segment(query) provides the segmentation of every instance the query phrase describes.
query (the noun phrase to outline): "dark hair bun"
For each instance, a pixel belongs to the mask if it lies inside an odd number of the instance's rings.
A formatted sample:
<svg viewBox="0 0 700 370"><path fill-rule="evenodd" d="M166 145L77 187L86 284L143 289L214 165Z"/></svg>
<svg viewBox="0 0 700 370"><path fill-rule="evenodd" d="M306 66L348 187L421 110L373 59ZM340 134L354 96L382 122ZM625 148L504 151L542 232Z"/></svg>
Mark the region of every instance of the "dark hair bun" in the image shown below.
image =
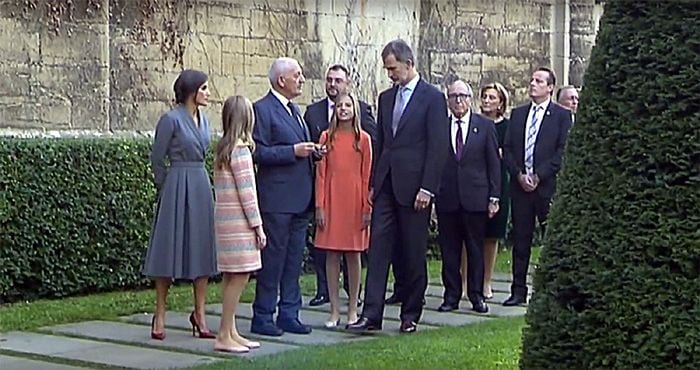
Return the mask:
<svg viewBox="0 0 700 370"><path fill-rule="evenodd" d="M207 74L201 71L192 69L188 69L182 71L176 80L174 84L175 100L177 104L183 103L203 85L208 79Z"/></svg>

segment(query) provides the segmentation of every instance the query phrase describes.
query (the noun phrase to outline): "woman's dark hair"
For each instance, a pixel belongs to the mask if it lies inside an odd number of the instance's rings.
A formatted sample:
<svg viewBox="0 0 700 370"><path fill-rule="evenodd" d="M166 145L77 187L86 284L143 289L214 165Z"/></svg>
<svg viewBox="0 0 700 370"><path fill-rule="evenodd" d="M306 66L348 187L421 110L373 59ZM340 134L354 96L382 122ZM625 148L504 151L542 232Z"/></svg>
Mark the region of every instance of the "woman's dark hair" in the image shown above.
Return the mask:
<svg viewBox="0 0 700 370"><path fill-rule="evenodd" d="M192 94L196 93L200 86L207 82L208 78L207 74L201 71L192 69L188 69L182 71L174 83L175 101L176 103L181 104L185 102Z"/></svg>

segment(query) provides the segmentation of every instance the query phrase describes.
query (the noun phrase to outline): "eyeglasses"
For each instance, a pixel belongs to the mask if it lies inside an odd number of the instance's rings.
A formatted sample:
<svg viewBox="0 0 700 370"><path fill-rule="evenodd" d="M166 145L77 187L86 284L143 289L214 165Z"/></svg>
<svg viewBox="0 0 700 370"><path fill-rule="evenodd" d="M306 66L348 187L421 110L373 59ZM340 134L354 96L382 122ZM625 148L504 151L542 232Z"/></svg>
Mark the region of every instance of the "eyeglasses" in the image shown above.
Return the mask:
<svg viewBox="0 0 700 370"><path fill-rule="evenodd" d="M465 101L473 96L470 94L448 94L448 99L454 101L459 101L457 100Z"/></svg>

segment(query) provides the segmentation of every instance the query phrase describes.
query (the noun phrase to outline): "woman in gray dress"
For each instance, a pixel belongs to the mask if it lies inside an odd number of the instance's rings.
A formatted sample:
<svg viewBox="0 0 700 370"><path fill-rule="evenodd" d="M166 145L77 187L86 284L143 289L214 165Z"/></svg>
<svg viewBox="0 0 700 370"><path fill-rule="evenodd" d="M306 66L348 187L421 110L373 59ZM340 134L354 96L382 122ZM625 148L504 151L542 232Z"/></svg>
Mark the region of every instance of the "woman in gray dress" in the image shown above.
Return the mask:
<svg viewBox="0 0 700 370"><path fill-rule="evenodd" d="M155 280L157 298L155 314L152 321L151 338L159 340L164 340L166 301L170 284L174 280L186 280L193 281L195 309L189 317L193 330L202 338L215 338L207 328L204 309L208 278L217 273L214 232L214 206L210 178L205 168L205 157L210 143L209 122L198 107L208 105L207 75L201 71L185 70L179 75L174 85L177 106L162 116L157 124L151 156L155 185L158 191L157 209L142 273Z"/></svg>

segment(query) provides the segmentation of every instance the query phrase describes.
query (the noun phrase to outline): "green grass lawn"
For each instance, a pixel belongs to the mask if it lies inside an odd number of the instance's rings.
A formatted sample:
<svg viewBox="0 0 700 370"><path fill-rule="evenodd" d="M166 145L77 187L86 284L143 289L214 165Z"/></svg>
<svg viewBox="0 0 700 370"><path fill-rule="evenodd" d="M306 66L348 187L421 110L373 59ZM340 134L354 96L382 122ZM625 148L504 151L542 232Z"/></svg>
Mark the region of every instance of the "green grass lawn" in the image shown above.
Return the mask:
<svg viewBox="0 0 700 370"><path fill-rule="evenodd" d="M115 319L119 316L131 314L138 312L152 312L155 299L155 290L149 290L116 292L66 298L57 300L40 300L0 306L0 332L15 330L29 330L44 326L80 321L101 319L106 320ZM192 293L190 285L185 284L177 286L172 286L167 307L171 310L182 311L189 309L192 305ZM510 273L511 258L509 249L499 252L497 262L496 271L504 273ZM315 292L315 279L313 275L304 275L301 279L302 294L312 296ZM213 303L221 301L221 290L219 284L210 284L208 291L208 302ZM440 261L429 261L428 268L430 278L434 280L440 280ZM254 292L254 284L249 284L242 297L242 301L250 302L253 298ZM533 248L532 257L533 264L539 260L540 248Z"/></svg>
<svg viewBox="0 0 700 370"><path fill-rule="evenodd" d="M415 334L390 337L383 336L373 340L327 346L311 346L281 354L257 359L251 362L243 361L239 359L195 368L199 370L240 369L260 370L265 369L298 369L302 370L319 369L423 369L501 370L517 369L521 343L521 331L524 324L524 318L504 318L482 323L459 327L449 327L433 330L419 331Z"/></svg>
<svg viewBox="0 0 700 370"><path fill-rule="evenodd" d="M258 369L401 369L409 367L415 369L516 369L520 350L520 337L524 322L522 318L505 318L468 326L444 328L428 331L422 331L410 336L391 337L379 336L375 340L329 346L314 346L251 361L234 358L223 363L204 367L200 369L222 369L235 368ZM115 320L120 316L141 312L152 312L155 299L155 290L149 289L98 294L54 300L40 300L0 306L0 332L19 330L32 330L40 327L89 320ZM171 287L168 303L168 310L185 311L192 307L192 293L190 284L183 284ZM499 252L496 272L510 273L510 250ZM312 296L315 292L315 276L310 274L301 277L302 294ZM221 289L219 283L209 285L207 303L221 302ZM440 261L430 261L428 267L429 275L432 280L440 280ZM242 301L251 302L254 295L254 284L250 283L243 294ZM533 263L539 260L540 248L533 248L532 259Z"/></svg>

